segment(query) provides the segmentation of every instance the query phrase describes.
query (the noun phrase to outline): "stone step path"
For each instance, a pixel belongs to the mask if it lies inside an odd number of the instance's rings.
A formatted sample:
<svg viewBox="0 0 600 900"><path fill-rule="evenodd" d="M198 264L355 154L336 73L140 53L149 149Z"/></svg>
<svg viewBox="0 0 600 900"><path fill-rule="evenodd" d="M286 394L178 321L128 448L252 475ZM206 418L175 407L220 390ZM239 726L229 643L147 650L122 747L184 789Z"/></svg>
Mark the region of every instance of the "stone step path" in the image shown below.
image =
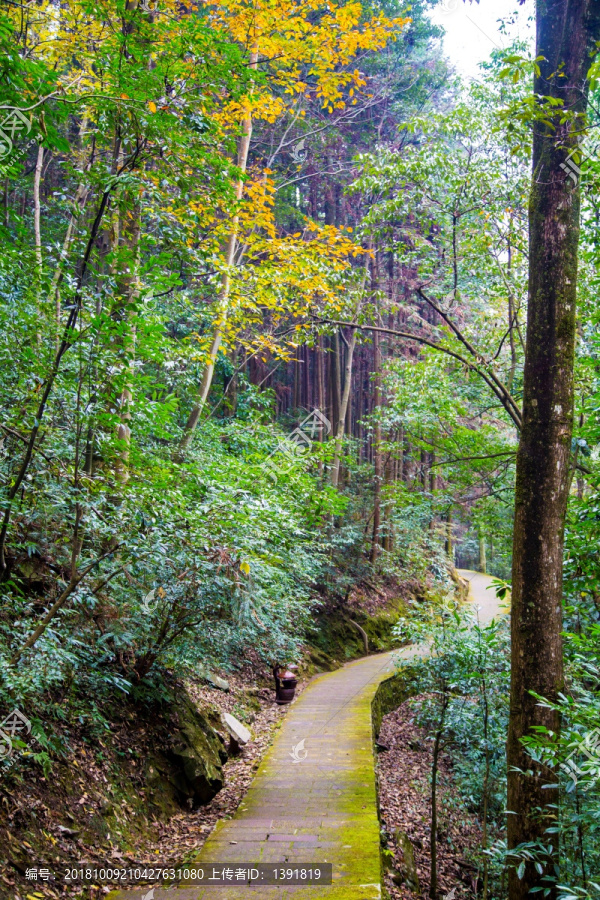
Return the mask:
<svg viewBox="0 0 600 900"><path fill-rule="evenodd" d="M290 707L273 744L263 760L245 798L233 819L219 822L194 862L200 865L217 862L231 866L270 861L291 869L307 863L333 863L333 884L329 886L185 886L155 890L153 900L246 900L250 898L272 898L276 900L379 900L381 896L380 837L370 705L379 684L394 671L395 651L359 659L336 671L317 676ZM471 582L471 597L481 608L480 619L488 622L498 611L493 591L485 591L491 579L471 572L463 573ZM132 892L112 894L110 898L143 898L147 892L140 888ZM419 649L410 647L401 651L401 656L412 656Z"/></svg>

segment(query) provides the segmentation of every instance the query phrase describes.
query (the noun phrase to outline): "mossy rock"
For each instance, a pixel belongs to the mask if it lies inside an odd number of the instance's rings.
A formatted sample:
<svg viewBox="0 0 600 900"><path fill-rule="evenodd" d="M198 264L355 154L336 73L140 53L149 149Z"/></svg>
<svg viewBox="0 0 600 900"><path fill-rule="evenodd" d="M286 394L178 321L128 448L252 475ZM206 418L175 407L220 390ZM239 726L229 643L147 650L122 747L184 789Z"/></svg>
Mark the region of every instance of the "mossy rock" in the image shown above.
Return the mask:
<svg viewBox="0 0 600 900"><path fill-rule="evenodd" d="M169 779L185 803L194 807L208 803L223 786L223 776L222 767L227 758L227 753L224 740L211 723L210 718L215 718L215 714L207 713L197 708L187 694L183 693L177 697L177 708L178 730L173 736L167 756L173 767L173 773Z"/></svg>
<svg viewBox="0 0 600 900"><path fill-rule="evenodd" d="M399 645L393 635L393 627L405 611L405 604L400 598L390 603L388 607L374 616L369 616L360 610L351 610L345 609L321 614L317 619L316 628L310 638L307 663L301 674L310 675L317 671L330 671L351 660L365 655L363 637L351 619L354 619L367 634L370 652L380 652L392 649Z"/></svg>
<svg viewBox="0 0 600 900"><path fill-rule="evenodd" d="M381 612L376 616L370 617L366 616L357 618L358 622L368 635L370 650L381 651L392 649L398 645L398 641L393 637L393 629L404 612L405 607L402 601L398 601L398 607L393 609Z"/></svg>
<svg viewBox="0 0 600 900"><path fill-rule="evenodd" d="M462 603L468 602L470 587L468 580L462 577L456 568L452 567L450 569L450 576L455 586L458 601Z"/></svg>
<svg viewBox="0 0 600 900"><path fill-rule="evenodd" d="M186 692L182 691L172 698L172 706L177 725L171 736L168 746L158 749L146 759L145 780L150 792L150 803L164 817L170 816L181 806L188 808L207 804L223 786L223 764L228 757L224 738L217 729L223 728L218 712L209 708L199 709Z"/></svg>

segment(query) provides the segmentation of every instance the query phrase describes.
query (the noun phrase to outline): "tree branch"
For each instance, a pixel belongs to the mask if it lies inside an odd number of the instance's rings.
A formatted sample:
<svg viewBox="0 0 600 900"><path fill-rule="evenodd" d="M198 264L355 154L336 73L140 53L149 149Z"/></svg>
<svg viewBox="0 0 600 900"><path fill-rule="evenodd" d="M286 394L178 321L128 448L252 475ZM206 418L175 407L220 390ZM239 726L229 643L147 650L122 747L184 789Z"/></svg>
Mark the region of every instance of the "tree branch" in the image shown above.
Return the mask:
<svg viewBox="0 0 600 900"><path fill-rule="evenodd" d="M521 412L508 389L497 376L489 364L467 339L449 316L438 304L425 294L422 288L417 288L418 295L436 311L463 345L475 359L477 359L479 364L485 366L486 372L493 381L500 392L497 396L502 396L502 402L508 413L510 407L514 414L509 413L515 422L518 423L517 427L521 428Z"/></svg>
<svg viewBox="0 0 600 900"><path fill-rule="evenodd" d="M455 359L463 365L480 376L486 383L500 402L519 431L521 427L521 414L512 397L504 386L499 382L503 390L498 387L497 380L492 378L491 374L460 354L427 338L420 336L387 328L367 325L351 322L322 318L313 315L314 320L324 323L354 328L358 330L374 331L391 335L414 341L430 347ZM479 356L475 353L475 358L479 360Z"/></svg>
<svg viewBox="0 0 600 900"><path fill-rule="evenodd" d="M112 554L117 549L118 545L116 545L88 565L79 575L72 577L66 587L46 615L20 649L16 652L11 661L12 665L16 665L25 651L29 649L35 644L50 622L56 615L87 574L104 559Z"/></svg>

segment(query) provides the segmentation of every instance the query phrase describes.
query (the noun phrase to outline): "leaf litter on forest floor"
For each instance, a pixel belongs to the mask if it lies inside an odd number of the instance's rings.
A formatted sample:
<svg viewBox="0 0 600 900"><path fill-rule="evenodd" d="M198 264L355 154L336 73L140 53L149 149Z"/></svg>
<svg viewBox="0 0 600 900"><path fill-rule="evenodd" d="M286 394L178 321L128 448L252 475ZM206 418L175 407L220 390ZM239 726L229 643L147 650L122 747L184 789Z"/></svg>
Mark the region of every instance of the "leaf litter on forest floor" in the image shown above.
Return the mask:
<svg viewBox="0 0 600 900"><path fill-rule="evenodd" d="M9 855L13 865L0 865L0 898L23 900L34 891L41 897L78 897L95 900L112 890L115 885L88 885L38 881L21 886L26 867L42 866L60 875L69 867L126 868L133 866L176 867L194 858L219 820L233 816L243 798L287 708L275 705L273 689L253 689L254 709L250 712L253 739L224 765L224 786L209 804L190 811L182 810L165 820L154 818L126 848L117 837L97 831L98 838L92 846L81 839L80 817L101 823L106 805L115 801L110 776L111 759L109 753L102 764L79 735L71 739L71 757L68 762L70 791L57 790L57 778L39 778L37 769L12 788L0 792L6 816L6 837L14 852ZM248 682L240 676L228 675L231 691L227 692L193 681L187 684L189 694L199 706L211 705L238 716L248 713ZM150 745L138 742L152 739L145 727L134 731L125 727L112 735L113 747L123 752L136 750L141 759L131 761L140 765ZM139 785L138 794L144 801L147 790L141 770L131 773ZM124 799L118 814L126 819L131 810ZM32 846L27 837L35 841L35 851ZM298 692L305 686L299 683Z"/></svg>
<svg viewBox="0 0 600 900"><path fill-rule="evenodd" d="M404 872L404 860L395 832L400 831L407 835L412 845L422 896L429 896L431 796L430 781L432 757L432 742L427 740L426 731L415 722L414 697L383 718L377 742L390 749L379 753L377 769L382 823L387 837L387 846L393 853L393 871L385 871L385 886L392 900L414 900L418 895L405 883L397 884L392 875ZM464 809L452 784L452 765L448 754L442 754L439 773L438 884L438 896L447 900L466 900L477 896L477 869L469 862L481 847L481 827L476 817Z"/></svg>

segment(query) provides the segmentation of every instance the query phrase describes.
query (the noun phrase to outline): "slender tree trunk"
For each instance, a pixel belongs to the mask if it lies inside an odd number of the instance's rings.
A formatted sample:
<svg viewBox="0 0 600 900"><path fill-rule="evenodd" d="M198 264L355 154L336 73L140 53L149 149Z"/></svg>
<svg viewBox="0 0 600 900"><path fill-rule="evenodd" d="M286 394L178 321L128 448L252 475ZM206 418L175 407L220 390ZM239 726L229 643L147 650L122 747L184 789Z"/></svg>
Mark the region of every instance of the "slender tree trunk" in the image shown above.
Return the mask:
<svg viewBox="0 0 600 900"><path fill-rule="evenodd" d="M85 206L88 195L88 190L82 181L77 189L73 206L74 210L71 214L61 252L50 287L48 298L49 303L55 302L56 349L57 351L60 339L61 311L61 302L59 288L62 275L64 262L67 257L73 238L77 222ZM81 171L89 171L92 161L92 153L86 165L84 162L84 138L88 120L86 111L83 116L79 131L79 150Z"/></svg>
<svg viewBox="0 0 600 900"><path fill-rule="evenodd" d="M303 349L303 383L304 391L303 389L304 408L308 410L311 408L311 394L310 389L311 385L310 376L310 349L306 343Z"/></svg>
<svg viewBox="0 0 600 900"><path fill-rule="evenodd" d="M396 471L397 461L394 457L390 455L383 467L383 477L384 483L388 489L386 492L386 501L384 505L383 520L383 529L384 533L382 543L383 548L386 552L390 552L393 547L392 524L391 505L389 501L389 487L394 483Z"/></svg>
<svg viewBox="0 0 600 900"><path fill-rule="evenodd" d="M584 490L585 484L583 476L581 472L577 469L576 485L577 483L577 496L579 500L584 500ZM585 416L584 412L585 404L585 395L583 395L581 399L582 409L579 418L579 429L581 430L585 423Z"/></svg>
<svg viewBox="0 0 600 900"><path fill-rule="evenodd" d="M336 351L335 356L338 361L338 369L335 376L340 379L338 390L341 394L335 430L335 445L334 458L331 476L332 485L337 487L339 483L341 454L347 412L351 389L353 361L357 338L357 331L354 327L351 331L351 337L347 344L345 357L343 389L341 383L341 358L339 332L336 332ZM367 274L366 270L358 296L355 317L359 314L362 305Z"/></svg>
<svg viewBox="0 0 600 900"><path fill-rule="evenodd" d="M296 410L300 409L301 401L300 391L301 387L301 373L300 371L301 363L296 354L296 357L293 364L294 391L293 396L293 408ZM297 354L299 350L297 347L296 353Z"/></svg>
<svg viewBox="0 0 600 900"><path fill-rule="evenodd" d="M323 413L325 409L325 402L324 369L323 340L322 336L319 336L316 352L316 367L317 371L316 375L317 387L317 397L316 404L318 409Z"/></svg>
<svg viewBox="0 0 600 900"><path fill-rule="evenodd" d="M39 143L36 162L34 180L34 228L35 248L37 275L38 287L41 281L43 260L42 255L41 230L41 201L40 196L41 180L44 156L44 147Z"/></svg>
<svg viewBox="0 0 600 900"><path fill-rule="evenodd" d="M482 849L484 853L483 862L484 871L482 900L487 900L488 894L489 868L489 856L487 855L488 841L489 784L490 780L490 754L489 731L489 710L487 684L484 673L480 679L480 687L483 709L483 733L485 745L485 762L483 786L482 834ZM482 670L484 672L487 659L483 659Z"/></svg>
<svg viewBox="0 0 600 900"><path fill-rule="evenodd" d="M429 896L432 900L436 900L438 887L437 856L438 805L437 791L438 783L439 761L441 750L441 743L445 728L445 722L449 699L447 693L447 687L444 683L441 703L440 718L434 741L432 763L431 806L430 858L430 881Z"/></svg>
<svg viewBox="0 0 600 900"><path fill-rule="evenodd" d="M328 412L329 417L335 430L339 412L339 407L338 398L336 397L334 371L334 355L335 351L332 338L329 335L326 339L326 344L327 354L325 359L326 373L326 384Z"/></svg>
<svg viewBox="0 0 600 900"><path fill-rule="evenodd" d="M41 143L38 146L35 170L33 191L34 211L34 231L36 266L35 273L35 301L37 314L36 341L39 346L42 340L40 308L39 301L41 289L43 270L43 265L41 235L41 199L40 195L41 183L44 155L44 149Z"/></svg>
<svg viewBox="0 0 600 900"><path fill-rule="evenodd" d="M332 377L334 421L336 424L336 434L337 432L337 426L340 416L342 391L341 372L342 367L341 350L341 344L339 334L336 330L333 343L332 370Z"/></svg>
<svg viewBox="0 0 600 900"><path fill-rule="evenodd" d="M406 467L407 443L404 431L404 427L400 425L398 440L401 447L401 452L399 461L398 480L406 483Z"/></svg>
<svg viewBox="0 0 600 900"><path fill-rule="evenodd" d="M6 541L12 512L12 506L18 491L27 473L32 460L37 439L50 396L61 365L62 357L72 345L74 331L82 304L82 288L92 251L96 242L101 222L107 206L112 186L103 193L96 216L92 225L86 248L77 277L74 302L64 329L63 337L48 376L45 382L28 440L24 456L5 498L4 512L0 529L0 580L6 576L7 568L5 552Z"/></svg>
<svg viewBox="0 0 600 900"><path fill-rule="evenodd" d="M370 559L371 564L376 562L379 549L379 538L381 518L381 493L382 471L381 438L381 424L379 415L381 402L381 386L380 382L381 354L380 337L379 333L375 331L373 340L374 354L374 383L373 404L375 415L373 447L374 461L374 473L373 526Z"/></svg>
<svg viewBox="0 0 600 900"><path fill-rule="evenodd" d="M431 496L431 517L429 525L430 531L434 533L436 522L434 507L434 495L437 485L437 479L435 466L436 460L435 452L433 452L428 454L428 465L429 467L428 474L429 492Z"/></svg>
<svg viewBox="0 0 600 900"><path fill-rule="evenodd" d="M128 272L127 276L121 280L120 291L121 295L121 303L117 313L123 324L121 343L121 369L125 376L125 380L120 397L119 415L120 419L117 432L119 442L118 459L116 470L117 478L122 484L129 480L129 460L131 441L131 408L133 397L132 386L136 337L135 326L132 321L133 305L140 293L139 274L139 246L141 230L141 212L139 204L135 203L133 209L127 212L122 230L122 238L129 255L127 268Z"/></svg>
<svg viewBox="0 0 600 900"><path fill-rule="evenodd" d="M232 219L231 228L225 248L225 262L218 301L217 318L209 352L209 360L205 367L197 400L188 418L180 444L181 450L186 450L190 444L211 387L217 356L221 343L229 312L229 300L231 284L231 271L234 266L239 222L239 216L236 212ZM246 171L252 131L252 116L249 112L242 122L242 136L238 149L237 165L243 176ZM254 47L250 53L249 68L256 71L258 60L258 48ZM244 181L242 176L237 182L235 194L237 204L242 200Z"/></svg>
<svg viewBox="0 0 600 900"><path fill-rule="evenodd" d="M350 395L352 376L352 365L357 336L357 331L353 328L351 337L347 347L344 371L344 379L335 439L335 452L333 464L331 481L333 486L337 488L339 481L342 444L344 436L346 413Z"/></svg>
<svg viewBox="0 0 600 900"><path fill-rule="evenodd" d="M516 330L516 320L515 299L510 288L510 282L512 267L512 216L511 218L507 242L507 273L509 281L508 300L508 328L510 352L511 361L507 383L508 391L512 392L517 363L515 332Z"/></svg>
<svg viewBox="0 0 600 900"><path fill-rule="evenodd" d="M453 523L452 518L452 507L449 507L446 517L446 528L445 551L450 560L453 561L453 534L452 527Z"/></svg>
<svg viewBox="0 0 600 900"><path fill-rule="evenodd" d="M534 91L537 96L550 94L563 100L566 118L561 110L548 125L541 117L534 125L533 174L529 211L529 293L523 399L523 421L517 457L515 524L513 541L511 698L507 750L508 776L507 819L509 852L526 842L542 842L553 847L540 872L529 862L521 879L516 864L509 866L509 900L525 900L532 890L548 886L543 877L552 874L557 855L557 836L545 832L555 822L558 788L548 787L553 777L529 758L520 741L535 726L543 726L558 736L560 725L557 713L540 705L532 691L554 701L563 687L562 632L562 573L564 526L569 484L570 450L573 422L573 377L580 204L578 178L566 177L565 158L575 148L587 102L587 74L600 32L600 0L537 0L537 54L541 73L535 78Z"/></svg>
<svg viewBox="0 0 600 900"><path fill-rule="evenodd" d="M486 541L485 534L480 529L479 536L479 571L485 574L487 571L486 548Z"/></svg>

